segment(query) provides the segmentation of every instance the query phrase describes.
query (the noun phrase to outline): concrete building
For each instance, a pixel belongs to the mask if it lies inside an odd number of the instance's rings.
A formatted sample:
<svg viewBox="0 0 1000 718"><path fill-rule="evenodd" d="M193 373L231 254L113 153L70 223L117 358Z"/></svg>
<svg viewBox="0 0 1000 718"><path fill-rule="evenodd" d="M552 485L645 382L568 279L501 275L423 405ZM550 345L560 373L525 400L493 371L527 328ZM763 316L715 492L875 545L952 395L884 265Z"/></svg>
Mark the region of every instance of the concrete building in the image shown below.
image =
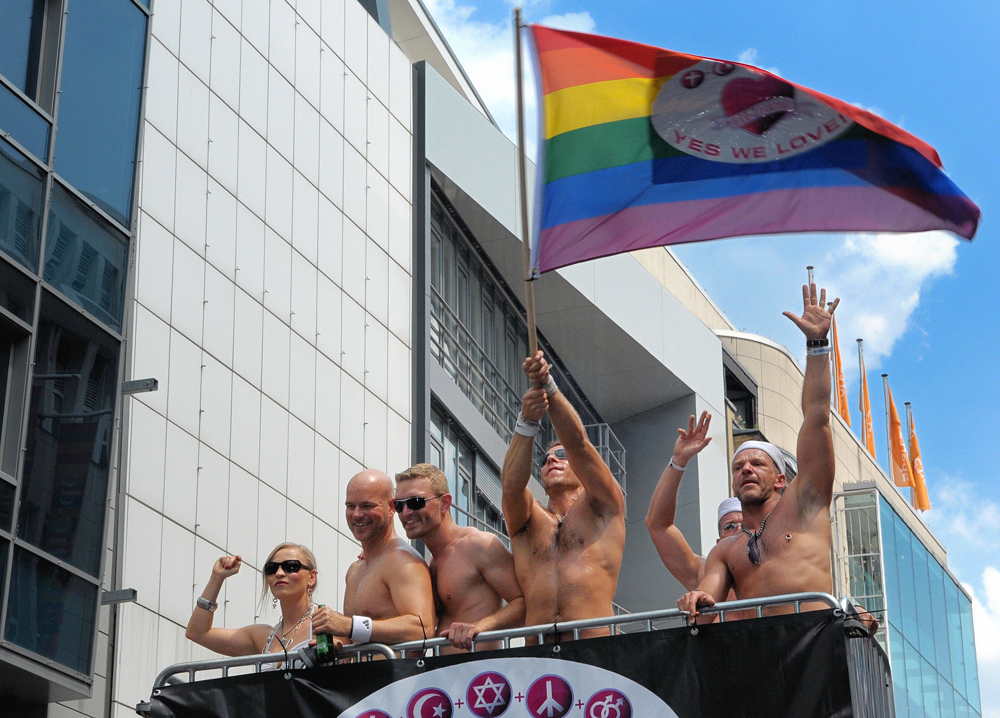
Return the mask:
<svg viewBox="0 0 1000 718"><path fill-rule="evenodd" d="M16 716L129 716L162 666L210 655L184 638L184 625L218 555L240 553L247 567L224 587L216 622L230 627L276 618L260 598L254 570L274 545L286 539L312 545L319 561L322 602L341 604L342 575L359 550L343 519L344 483L366 465L396 471L419 459L437 463L450 475L458 520L501 531L498 472L523 390L520 364L526 352L515 148L497 127L423 6L416 0L93 0L12 0L3 6L0 88L0 700ZM678 523L696 551L706 553L716 539L715 506L729 494L728 465L736 441L754 431L793 453L802 373L789 350L734 329L669 250L655 249L580 265L547 275L536 286L540 339L605 457L627 491L629 532L617 603L631 611L672 605L681 590L662 568L642 524L650 495L687 415L709 410L717 437L684 478ZM839 590L886 612L899 715L980 715L969 598L948 572L945 552L847 428L835 420L838 479L836 567Z"/></svg>

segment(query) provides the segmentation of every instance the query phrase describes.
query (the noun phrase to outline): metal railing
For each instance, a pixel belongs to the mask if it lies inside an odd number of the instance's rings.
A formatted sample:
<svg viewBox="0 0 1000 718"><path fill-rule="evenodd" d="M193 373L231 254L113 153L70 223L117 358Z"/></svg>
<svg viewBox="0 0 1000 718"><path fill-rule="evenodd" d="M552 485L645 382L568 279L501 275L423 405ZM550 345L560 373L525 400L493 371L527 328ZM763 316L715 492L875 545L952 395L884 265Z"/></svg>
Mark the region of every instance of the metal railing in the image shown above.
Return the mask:
<svg viewBox="0 0 1000 718"><path fill-rule="evenodd" d="M684 623L689 614L675 608L590 619L544 624L479 633L473 641L473 653L476 643L501 641L504 648L509 648L512 640L533 637L543 642L547 636L572 634L574 640L580 639L581 631L600 628L609 628L612 636L625 633L659 630L665 622ZM172 677L187 674L189 680L194 681L198 672L221 670L224 678L232 667L255 666L255 672L260 672L261 666L289 660L300 660L307 666L313 665L312 652L304 648L286 653L269 653L243 657L217 659L176 664L161 671L154 683L154 689L167 685ZM767 607L792 605L798 614L803 603L821 602L843 614L845 604L829 594L816 592L722 602L700 610L704 614L719 614L720 621L726 621L726 614L736 611L755 610L759 618ZM378 654L388 658L404 658L409 653L418 652L422 655L429 651L434 655L440 655L440 650L450 645L447 637L405 642L388 646L381 644L369 644L343 647L337 655L362 658ZM697 626L692 626L692 632L698 632ZM631 626L633 630L625 630L625 626Z"/></svg>
<svg viewBox="0 0 1000 718"><path fill-rule="evenodd" d="M760 618L767 608L792 605L796 614L801 612L805 603L822 603L834 610L834 615L845 619L847 658L854 718L895 718L889 659L877 642L871 638L848 599L837 599L829 594L816 592L723 602L701 609L702 614L718 614L720 621L725 621L727 614L751 610ZM480 633L474 640L473 652L477 643L500 641L506 650L514 639L537 638L540 642L557 635L564 641L570 633L575 641L585 630L608 628L611 636L659 630L672 624L688 624L688 613L676 609L666 609L609 617L547 624ZM225 658L176 664L163 669L155 679L151 695L155 698L164 686L181 682L228 676L232 668L252 666L258 674L264 666L280 662L286 666L299 662L308 667L316 666L315 651L308 647L285 653L273 653L235 658ZM421 658L429 651L435 656L450 643L445 637L405 642L393 645L373 644L346 647L337 652L338 659L371 660L380 657L387 659L405 658L411 653ZM137 714L151 716L150 702L142 702L136 706ZM690 625L691 635L698 635L699 626ZM559 653L558 643L551 650Z"/></svg>

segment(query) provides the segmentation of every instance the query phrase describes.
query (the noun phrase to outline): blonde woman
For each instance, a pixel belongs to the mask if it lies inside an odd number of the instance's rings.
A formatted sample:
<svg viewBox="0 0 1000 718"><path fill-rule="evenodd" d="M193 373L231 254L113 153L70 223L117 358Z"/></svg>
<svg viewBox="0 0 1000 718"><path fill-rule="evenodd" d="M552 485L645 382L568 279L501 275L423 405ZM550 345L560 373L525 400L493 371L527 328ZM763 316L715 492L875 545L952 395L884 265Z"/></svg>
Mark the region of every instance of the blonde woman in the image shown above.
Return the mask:
<svg viewBox="0 0 1000 718"><path fill-rule="evenodd" d="M208 583L197 603L187 626L186 637L196 643L221 654L232 656L290 652L308 644L312 639L312 614L315 607L311 598L319 580L315 557L307 547L289 542L279 544L263 563L262 605L269 592L274 605L281 604L281 617L277 625L254 624L235 629L214 627L213 620L217 597L225 579L239 572L242 562L241 556L223 556L216 561Z"/></svg>

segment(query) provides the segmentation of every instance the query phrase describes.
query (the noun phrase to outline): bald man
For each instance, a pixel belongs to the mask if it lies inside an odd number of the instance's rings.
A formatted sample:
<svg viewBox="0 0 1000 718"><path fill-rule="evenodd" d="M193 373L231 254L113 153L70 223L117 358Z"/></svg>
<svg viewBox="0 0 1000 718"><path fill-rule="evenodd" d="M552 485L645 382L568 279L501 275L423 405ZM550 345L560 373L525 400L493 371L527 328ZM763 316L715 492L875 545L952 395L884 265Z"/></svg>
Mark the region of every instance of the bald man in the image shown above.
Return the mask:
<svg viewBox="0 0 1000 718"><path fill-rule="evenodd" d="M354 476L348 484L345 504L347 521L352 534L362 545L362 557L352 563L347 572L343 614L325 606L318 608L313 613L313 632L330 634L339 639L359 644L371 642L389 644L434 637L436 619L430 571L422 558L406 541L395 533L393 500L394 488L392 479L380 470L368 469Z"/></svg>

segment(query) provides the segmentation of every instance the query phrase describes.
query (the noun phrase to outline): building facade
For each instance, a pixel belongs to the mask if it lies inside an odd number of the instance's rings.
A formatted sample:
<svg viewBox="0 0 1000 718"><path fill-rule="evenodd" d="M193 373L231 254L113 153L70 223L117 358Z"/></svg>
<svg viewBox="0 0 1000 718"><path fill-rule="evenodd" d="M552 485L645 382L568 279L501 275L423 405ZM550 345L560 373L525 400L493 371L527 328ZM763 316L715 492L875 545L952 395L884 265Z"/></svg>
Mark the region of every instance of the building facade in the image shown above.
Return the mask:
<svg viewBox="0 0 1000 718"><path fill-rule="evenodd" d="M342 515L345 482L364 466L398 471L421 459L441 465L449 477L459 522L502 533L499 470L524 388L520 365L526 353L516 149L496 125L421 3L408 0L92 0L15 0L4 5L0 75L0 597L0 696L17 716L128 716L163 666L212 655L184 639L184 626L218 555L241 554L245 568L225 584L215 622L231 627L277 619L261 598L257 568L273 546L287 539L312 546L320 568L319 601L341 605L342 576L359 551ZM717 504L729 494L728 462L737 441L753 432L794 453L802 373L789 350L735 329L668 250L656 249L569 267L536 282L539 341L627 496L629 532L616 603L625 611L671 606L682 588L663 569L641 522L679 426L704 409L716 415L716 438L684 477L677 524L700 554L715 545ZM883 638L893 662L898 715L980 715L969 598L948 572L945 552L844 425L835 422L839 502L834 513L839 589L887 616ZM944 607L931 632L913 616Z"/></svg>

